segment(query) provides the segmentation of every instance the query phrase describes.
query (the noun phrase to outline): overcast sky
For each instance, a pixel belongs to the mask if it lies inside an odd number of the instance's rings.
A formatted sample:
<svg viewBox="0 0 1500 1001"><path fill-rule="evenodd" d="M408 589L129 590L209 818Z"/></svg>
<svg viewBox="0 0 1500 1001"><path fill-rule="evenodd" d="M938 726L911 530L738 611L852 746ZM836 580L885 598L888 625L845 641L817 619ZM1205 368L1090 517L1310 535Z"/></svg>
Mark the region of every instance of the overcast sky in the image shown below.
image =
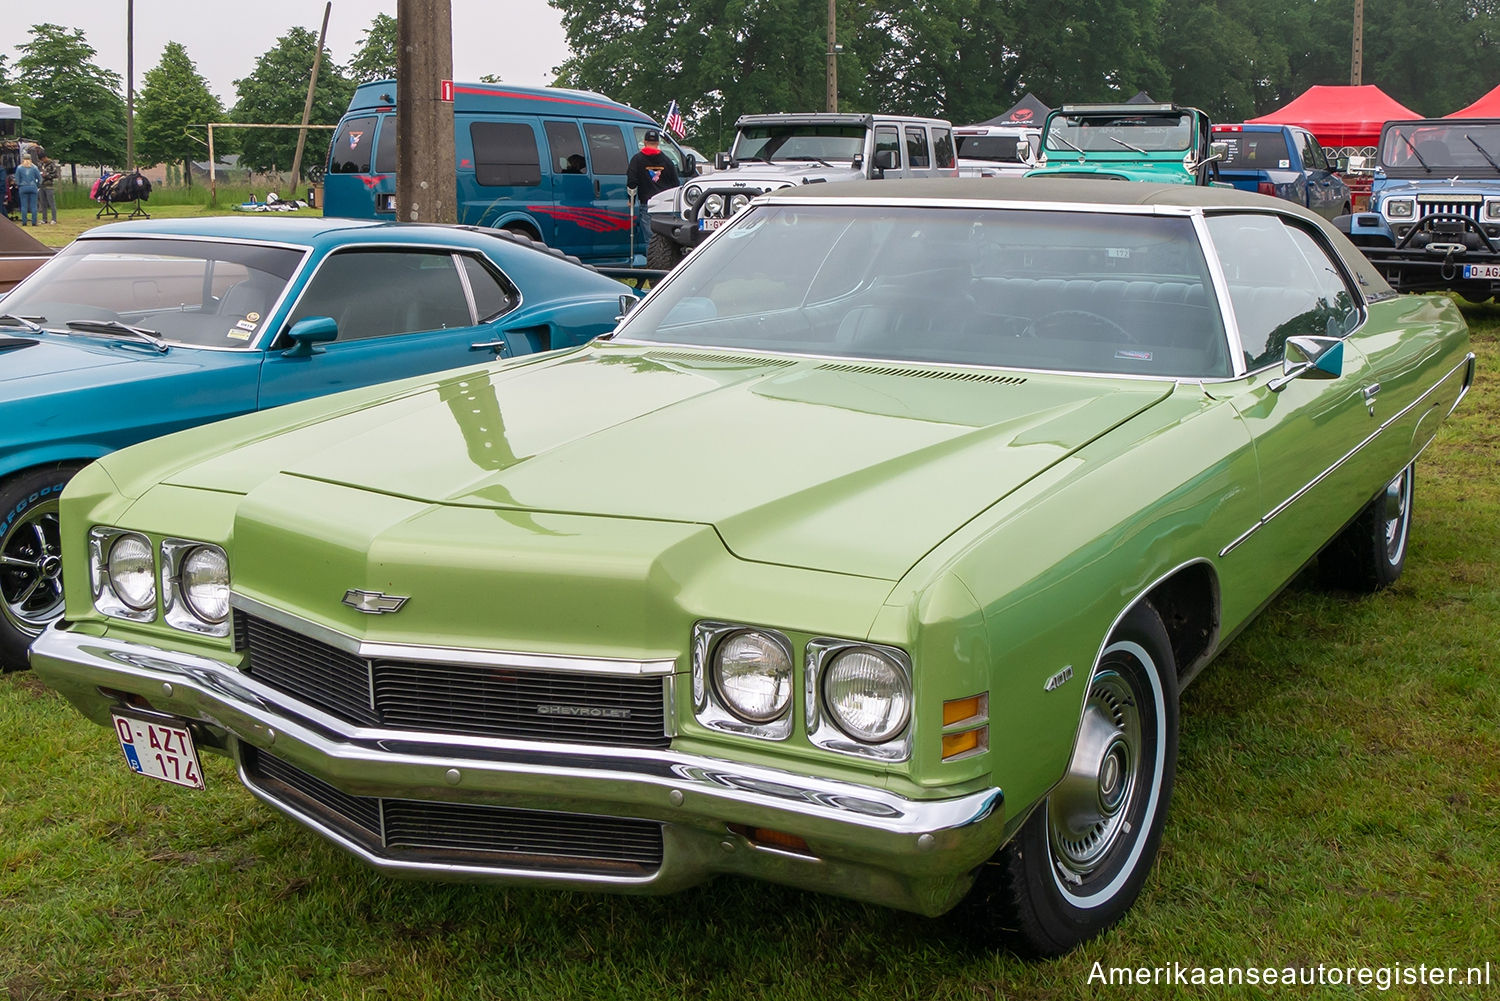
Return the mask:
<svg viewBox="0 0 1500 1001"><path fill-rule="evenodd" d="M135 89L139 91L145 71L155 66L167 41L180 42L226 108L235 102L234 80L250 75L257 59L294 25L316 33L320 29L325 0L257 0L250 4L185 3L181 0L134 0ZM482 74L497 73L505 83L542 86L551 82L551 70L569 55L559 13L543 0L452 0L454 79L476 82ZM66 0L61 7L9 4L0 25L0 54L8 55L12 64L19 54L13 46L30 41L29 25L42 21L82 29L99 65L120 74L123 83L126 73L126 0ZM326 45L335 60L345 65L356 52L363 35L378 12L395 16L397 0L333 0ZM24 13L13 6L42 12Z"/></svg>

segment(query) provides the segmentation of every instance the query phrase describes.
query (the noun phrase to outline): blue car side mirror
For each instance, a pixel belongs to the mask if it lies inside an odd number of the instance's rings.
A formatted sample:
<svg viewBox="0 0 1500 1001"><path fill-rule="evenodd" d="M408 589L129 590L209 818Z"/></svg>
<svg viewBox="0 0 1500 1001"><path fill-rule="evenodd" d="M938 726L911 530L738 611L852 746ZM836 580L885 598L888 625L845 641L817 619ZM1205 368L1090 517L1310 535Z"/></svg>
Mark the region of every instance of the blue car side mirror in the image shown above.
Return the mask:
<svg viewBox="0 0 1500 1001"><path fill-rule="evenodd" d="M333 341L339 336L337 322L330 316L310 316L297 321L290 329L287 336L294 342L292 347L281 354L284 358L298 358L309 357L320 352L314 348L315 344Z"/></svg>

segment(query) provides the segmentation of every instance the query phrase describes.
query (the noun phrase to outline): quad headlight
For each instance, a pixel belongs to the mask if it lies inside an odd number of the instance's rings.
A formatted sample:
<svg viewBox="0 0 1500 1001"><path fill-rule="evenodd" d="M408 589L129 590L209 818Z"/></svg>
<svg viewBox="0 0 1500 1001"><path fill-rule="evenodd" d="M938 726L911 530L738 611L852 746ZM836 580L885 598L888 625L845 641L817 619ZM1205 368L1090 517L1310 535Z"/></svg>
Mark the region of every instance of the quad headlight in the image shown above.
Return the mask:
<svg viewBox="0 0 1500 1001"><path fill-rule="evenodd" d="M123 533L112 539L108 547L106 564L109 584L115 595L125 606L137 613L153 609L156 595L153 552L149 540L142 536L131 533Z"/></svg>
<svg viewBox="0 0 1500 1001"><path fill-rule="evenodd" d="M1408 198L1390 199L1384 203L1384 210L1387 217L1394 219L1409 219L1413 217L1415 208L1414 199Z"/></svg>
<svg viewBox="0 0 1500 1001"><path fill-rule="evenodd" d="M835 654L827 663L822 682L823 703L835 725L849 736L865 744L882 744L893 739L904 730L910 718L912 690L907 675L893 658L872 648L854 647Z"/></svg>
<svg viewBox="0 0 1500 1001"><path fill-rule="evenodd" d="M104 615L144 622L156 620L159 596L162 616L168 625L181 630L209 636L228 636L230 581L227 555L219 546L188 540L169 538L162 541L158 549L144 534L98 525L89 531L91 586L95 608Z"/></svg>
<svg viewBox="0 0 1500 1001"><path fill-rule="evenodd" d="M747 629L731 633L719 642L712 657L713 683L725 707L746 723L765 724L783 717L790 707L793 687L791 657L781 642L767 633Z"/></svg>
<svg viewBox="0 0 1500 1001"><path fill-rule="evenodd" d="M228 635L230 581L228 559L223 550L217 546L181 539L163 540L161 580L165 618L168 624L185 631L214 636Z"/></svg>

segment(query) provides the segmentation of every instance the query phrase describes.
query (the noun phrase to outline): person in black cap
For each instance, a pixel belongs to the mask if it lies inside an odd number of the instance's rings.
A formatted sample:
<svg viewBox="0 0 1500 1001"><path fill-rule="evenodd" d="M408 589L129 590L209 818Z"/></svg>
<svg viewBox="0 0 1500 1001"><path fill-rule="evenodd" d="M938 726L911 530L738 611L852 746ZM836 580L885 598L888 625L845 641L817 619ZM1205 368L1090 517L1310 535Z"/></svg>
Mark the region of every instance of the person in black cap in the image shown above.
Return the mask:
<svg viewBox="0 0 1500 1001"><path fill-rule="evenodd" d="M660 148L661 134L659 130L651 129L645 132L641 149L630 160L627 169L627 189L632 201L643 248L649 244L650 234L647 204L652 197L659 192L675 188L681 183L674 163Z"/></svg>

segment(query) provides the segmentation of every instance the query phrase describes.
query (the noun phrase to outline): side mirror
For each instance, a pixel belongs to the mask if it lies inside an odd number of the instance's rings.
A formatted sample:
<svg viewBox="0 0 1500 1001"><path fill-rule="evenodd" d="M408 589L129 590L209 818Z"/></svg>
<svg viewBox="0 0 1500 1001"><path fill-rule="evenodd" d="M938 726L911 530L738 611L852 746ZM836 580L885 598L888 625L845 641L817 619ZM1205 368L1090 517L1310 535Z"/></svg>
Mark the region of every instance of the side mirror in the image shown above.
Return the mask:
<svg viewBox="0 0 1500 1001"><path fill-rule="evenodd" d="M1209 156L1202 162L1206 163L1216 161L1223 162L1229 155L1230 144L1225 141L1210 142L1209 151Z"/></svg>
<svg viewBox="0 0 1500 1001"><path fill-rule="evenodd" d="M873 165L876 177L883 177L884 171L899 168L899 154L897 150L878 150L874 155Z"/></svg>
<svg viewBox="0 0 1500 1001"><path fill-rule="evenodd" d="M729 168L730 164L730 155L726 152L719 152L714 155L714 164L716 170L725 170Z"/></svg>
<svg viewBox="0 0 1500 1001"><path fill-rule="evenodd" d="M1332 164L1332 170L1336 173L1345 173L1349 170L1350 162L1350 156L1344 155L1335 158Z"/></svg>
<svg viewBox="0 0 1500 1001"><path fill-rule="evenodd" d="M1293 380L1303 377L1322 380L1338 378L1342 373L1344 341L1337 338L1318 336L1296 336L1287 338L1284 347L1283 375L1266 384L1272 392L1278 392Z"/></svg>
<svg viewBox="0 0 1500 1001"><path fill-rule="evenodd" d="M290 349L282 352L283 358L306 358L320 352L313 348L315 344L333 341L339 336L337 322L330 316L308 316L294 323L286 335L294 342Z"/></svg>
<svg viewBox="0 0 1500 1001"><path fill-rule="evenodd" d="M698 165L694 156L691 154L683 153L683 177L687 178L698 176Z"/></svg>
<svg viewBox="0 0 1500 1001"><path fill-rule="evenodd" d="M628 294L621 294L618 299L619 310L619 314L616 319L623 319L640 300L635 295Z"/></svg>

